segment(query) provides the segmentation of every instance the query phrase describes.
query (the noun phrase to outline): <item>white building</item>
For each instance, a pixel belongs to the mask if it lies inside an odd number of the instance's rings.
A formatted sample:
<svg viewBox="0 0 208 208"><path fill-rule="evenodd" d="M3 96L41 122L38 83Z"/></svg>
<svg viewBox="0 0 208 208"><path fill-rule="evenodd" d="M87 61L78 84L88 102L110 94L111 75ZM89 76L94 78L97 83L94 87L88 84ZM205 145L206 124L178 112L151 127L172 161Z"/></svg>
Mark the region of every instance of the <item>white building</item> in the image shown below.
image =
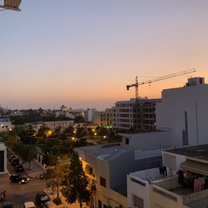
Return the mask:
<svg viewBox="0 0 208 208"><path fill-rule="evenodd" d="M77 148L77 150L82 161L84 170L89 180L89 185L92 192L91 199L91 206L97 208L105 208L109 207L116 208L120 207L127 208L127 184L126 177L128 173L138 170L142 170L161 166L161 151L159 150L144 151L140 150L135 150L131 147L123 146L114 146L111 144L100 146L92 146Z"/></svg>
<svg viewBox="0 0 208 208"><path fill-rule="evenodd" d="M94 121L93 120L94 113L95 114L97 114L97 110L94 108L89 108L83 113L85 113L84 116L85 121L90 122Z"/></svg>
<svg viewBox="0 0 208 208"><path fill-rule="evenodd" d="M54 130L58 128L61 128L62 130L69 127L74 125L74 121L72 120L66 120L62 121L50 121L44 122L44 126L50 128L48 129Z"/></svg>
<svg viewBox="0 0 208 208"><path fill-rule="evenodd" d="M191 145L203 144L207 143L208 127L207 121L208 115L207 107L208 105L208 84L204 84L204 79L197 77L188 79L188 83L183 87L171 89L167 89L163 90L162 95L162 99L161 103L157 103L156 110L156 121L157 127L164 127L171 128L172 132L172 145L178 146Z"/></svg>
<svg viewBox="0 0 208 208"><path fill-rule="evenodd" d="M2 143L0 143L0 174L6 174L7 172L7 151L5 145Z"/></svg>
<svg viewBox="0 0 208 208"><path fill-rule="evenodd" d="M124 133L120 134L122 137L122 144L125 145L126 145L135 149L149 150L154 149L166 149L171 147L172 135L171 131L168 131L167 129L163 131L157 131L141 133L129 134Z"/></svg>
<svg viewBox="0 0 208 208"><path fill-rule="evenodd" d="M198 146L194 146L168 150L162 152L163 165L160 169L156 168L143 171L134 172L129 174L127 178L128 189L128 207L135 208L133 207L142 208L204 208L208 207L208 145L202 145Z"/></svg>

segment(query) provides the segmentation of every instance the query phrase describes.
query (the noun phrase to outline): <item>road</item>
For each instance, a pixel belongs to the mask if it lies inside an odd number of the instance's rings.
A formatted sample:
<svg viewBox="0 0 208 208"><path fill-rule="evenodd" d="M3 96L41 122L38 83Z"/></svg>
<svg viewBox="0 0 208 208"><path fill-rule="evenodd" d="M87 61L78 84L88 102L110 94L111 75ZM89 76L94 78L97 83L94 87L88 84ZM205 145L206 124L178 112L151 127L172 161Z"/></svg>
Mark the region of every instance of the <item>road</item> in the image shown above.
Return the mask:
<svg viewBox="0 0 208 208"><path fill-rule="evenodd" d="M34 201L35 199L36 193L45 189L46 185L44 180L35 179L31 179L28 184L19 184L13 183L9 181L9 175L0 175L0 192L6 190L6 200L11 202L13 203L15 208L21 208L24 202L29 201Z"/></svg>
<svg viewBox="0 0 208 208"><path fill-rule="evenodd" d="M30 178L30 181L26 184L19 184L10 182L9 177L10 174L14 174L15 173L14 169L11 165L9 161L7 159L7 166L9 174L4 175L0 175L0 192L4 192L2 191L6 190L6 201L12 202L14 204L14 208L22 208L23 203L27 201L35 201L35 197L37 193L37 192L42 191L46 188L46 182L43 180L36 179ZM39 169L37 165L33 162L32 161L32 165L36 168L32 171L35 172L39 172Z"/></svg>
<svg viewBox="0 0 208 208"><path fill-rule="evenodd" d="M31 164L32 170L28 169L28 168L27 164L24 164L24 167L27 173L27 174L31 176L29 183L25 184L21 184L13 183L9 181L9 175L15 173L14 169L11 165L9 161L7 162L7 166L9 173L10 174L4 175L0 175L0 192L2 192L6 189L6 201L8 202L12 202L14 206L14 208L22 208L23 203L27 201L31 201L35 202L35 197L37 193L37 192L45 190L50 194L49 194L52 200L54 198L53 194L51 195L51 189L47 188L46 187L46 181L44 180L37 179L37 176L39 176L43 170L40 167L36 162L32 161ZM62 204L58 206L54 204L53 205L52 207L59 207L57 208L66 207L75 208L79 208L79 203L74 203L69 205L63 198L62 200ZM84 204L83 208L87 208L88 207Z"/></svg>

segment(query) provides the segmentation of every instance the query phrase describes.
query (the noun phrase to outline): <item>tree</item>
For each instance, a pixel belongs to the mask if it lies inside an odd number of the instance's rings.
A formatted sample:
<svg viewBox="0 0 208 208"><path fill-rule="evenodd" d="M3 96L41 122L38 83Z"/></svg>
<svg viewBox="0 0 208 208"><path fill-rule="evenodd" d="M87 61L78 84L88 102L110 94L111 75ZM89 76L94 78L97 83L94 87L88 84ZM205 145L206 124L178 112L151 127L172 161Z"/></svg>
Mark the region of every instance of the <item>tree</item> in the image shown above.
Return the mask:
<svg viewBox="0 0 208 208"><path fill-rule="evenodd" d="M87 133L85 129L86 128L80 127L78 127L76 131L76 135L74 135L78 138L80 138L87 135Z"/></svg>
<svg viewBox="0 0 208 208"><path fill-rule="evenodd" d="M20 153L20 156L24 162L28 162L29 164L29 169L31 169L31 165L30 162L36 157L37 153L36 148L34 146L30 145L24 145L23 151Z"/></svg>
<svg viewBox="0 0 208 208"><path fill-rule="evenodd" d="M56 155L52 154L44 154L43 159L42 163L43 162L46 166L54 166L57 162L58 159Z"/></svg>
<svg viewBox="0 0 208 208"><path fill-rule="evenodd" d="M88 183L87 178L82 168L82 163L78 155L79 154L74 151L72 151L69 169L69 173L68 173L66 181L66 185L63 187L62 192L63 195L69 203L74 203L77 199L80 205L80 208L82 208L83 202L85 202L89 201L90 197L90 193L88 189L87 191L87 187Z"/></svg>
<svg viewBox="0 0 208 208"><path fill-rule="evenodd" d="M40 127L37 134L38 137L42 137L46 138L47 137L47 133L50 129L47 127L43 125L43 126Z"/></svg>
<svg viewBox="0 0 208 208"><path fill-rule="evenodd" d="M30 127L25 128L27 127L23 128L25 127L15 127L15 131L16 135L18 135L21 139L21 141L25 144L35 144L35 140L36 141L34 136L33 136L35 132L32 128L32 126L28 126Z"/></svg>
<svg viewBox="0 0 208 208"><path fill-rule="evenodd" d="M17 147L16 146L19 141L16 141L18 140L14 137L8 137L6 141L7 145L10 149L15 150L13 149Z"/></svg>

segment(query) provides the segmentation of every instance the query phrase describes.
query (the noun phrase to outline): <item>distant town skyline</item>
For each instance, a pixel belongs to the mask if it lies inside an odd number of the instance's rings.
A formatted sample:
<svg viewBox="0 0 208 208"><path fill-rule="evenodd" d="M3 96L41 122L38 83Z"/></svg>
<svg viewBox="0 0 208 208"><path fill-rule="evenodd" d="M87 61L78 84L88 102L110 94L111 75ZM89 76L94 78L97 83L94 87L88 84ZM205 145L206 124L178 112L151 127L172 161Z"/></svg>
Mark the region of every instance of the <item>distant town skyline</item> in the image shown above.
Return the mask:
<svg viewBox="0 0 208 208"><path fill-rule="evenodd" d="M1 96L0 106L12 109L45 108L59 108L62 104L68 107L77 108L96 108L100 110L112 106L117 100L126 100L134 97L135 93L134 89L126 90L126 85L134 83L137 75L139 82L194 68L196 68L197 72L157 82L139 87L139 93L140 97L160 98L162 89L181 87L187 82L187 78L196 76L205 77L205 84L208 77L207 74L208 64L207 60L208 48L207 38L208 34L208 1L182 0L171 1L163 0L153 1L155 0L128 1L124 0L102 1L91 0L87 1L63 1L59 3L53 0L37 1L22 0L20 7L20 12L6 10L0 12L1 43L0 54L1 68Z"/></svg>

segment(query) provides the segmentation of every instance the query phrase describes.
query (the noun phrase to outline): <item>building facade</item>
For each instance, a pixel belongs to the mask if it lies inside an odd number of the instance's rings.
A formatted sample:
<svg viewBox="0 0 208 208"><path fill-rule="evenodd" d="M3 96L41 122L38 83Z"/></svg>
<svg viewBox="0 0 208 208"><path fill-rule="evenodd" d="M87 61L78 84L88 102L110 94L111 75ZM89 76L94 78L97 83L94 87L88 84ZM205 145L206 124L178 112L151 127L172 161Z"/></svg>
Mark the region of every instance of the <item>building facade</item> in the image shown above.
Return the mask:
<svg viewBox="0 0 208 208"><path fill-rule="evenodd" d="M72 120L66 120L64 121L48 121L43 123L44 126L52 130L54 130L58 128L65 129L74 125L74 121Z"/></svg>
<svg viewBox="0 0 208 208"><path fill-rule="evenodd" d="M118 131L123 131L123 132L131 130L142 131L151 131L156 129L156 123L155 125L156 120L155 111L156 103L160 101L160 99L149 99L145 98L143 99L131 99L128 101L118 101L116 102L114 107L113 108L113 128Z"/></svg>
<svg viewBox="0 0 208 208"><path fill-rule="evenodd" d="M166 149L171 147L171 141L172 141L171 137L172 135L170 131L166 130L167 131L160 131L148 132L144 132L132 134L123 133L119 134L122 136L122 144L125 145L126 145L135 149L149 150L154 149Z"/></svg>
<svg viewBox="0 0 208 208"><path fill-rule="evenodd" d="M208 145L201 145L199 146L193 146L181 148L176 148L164 151L162 154L163 166L159 168L155 168L143 171L134 172L129 174L127 178L128 189L128 207L135 208L133 207L142 208L189 208L203 208L208 207L208 164Z"/></svg>
<svg viewBox="0 0 208 208"><path fill-rule="evenodd" d="M161 102L157 103L156 110L157 127L166 127L171 129L172 133L172 144L178 147L186 145L194 145L205 144L207 143L208 127L207 121L208 115L208 111L206 110L208 105L208 84L204 84L204 79L199 77L194 78L190 78L185 86L180 88L169 89L163 90Z"/></svg>
<svg viewBox="0 0 208 208"><path fill-rule="evenodd" d="M118 146L113 146L109 144L107 145L95 146L91 146L79 148L77 150L81 160L82 160L83 168L89 180L89 188L91 191L91 201L90 203L91 207L100 208L105 208L109 207L116 208L120 207L127 208L127 184L126 177L128 173L138 170L148 169L152 167L159 167L161 164L161 150L150 151L134 150L133 148Z"/></svg>
<svg viewBox="0 0 208 208"><path fill-rule="evenodd" d="M7 172L7 153L6 146L2 143L0 143L0 174L6 174Z"/></svg>
<svg viewBox="0 0 208 208"><path fill-rule="evenodd" d="M113 123L113 110L110 108L106 109L104 110L106 111L100 112L100 126L104 127L111 128Z"/></svg>

